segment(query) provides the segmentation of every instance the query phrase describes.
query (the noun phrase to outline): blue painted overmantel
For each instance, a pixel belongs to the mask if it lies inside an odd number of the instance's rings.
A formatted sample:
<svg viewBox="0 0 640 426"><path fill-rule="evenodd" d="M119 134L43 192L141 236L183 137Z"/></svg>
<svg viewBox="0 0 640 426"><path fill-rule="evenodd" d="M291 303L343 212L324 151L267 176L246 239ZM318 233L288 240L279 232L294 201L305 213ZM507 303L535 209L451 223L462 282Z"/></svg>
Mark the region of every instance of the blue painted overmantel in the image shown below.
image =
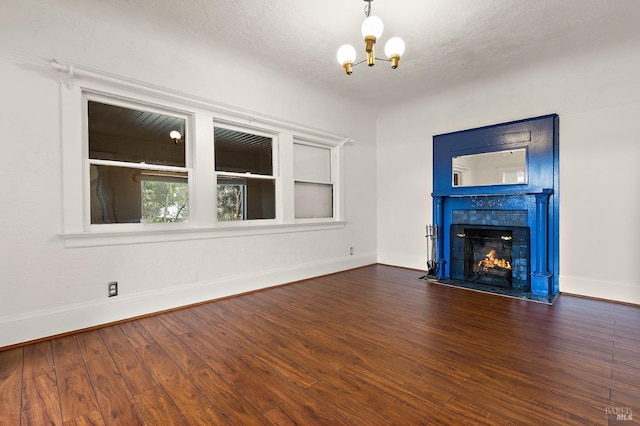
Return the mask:
<svg viewBox="0 0 640 426"><path fill-rule="evenodd" d="M558 133L559 117L555 114L433 136L433 220L440 230L437 249L439 265L438 278L450 278L450 229L452 224L484 225L527 226L530 230L530 257L529 262L531 299L549 300L559 293L559 208ZM456 156L512 150L526 148L527 182L520 184L476 186L454 186L452 176L452 158Z"/></svg>

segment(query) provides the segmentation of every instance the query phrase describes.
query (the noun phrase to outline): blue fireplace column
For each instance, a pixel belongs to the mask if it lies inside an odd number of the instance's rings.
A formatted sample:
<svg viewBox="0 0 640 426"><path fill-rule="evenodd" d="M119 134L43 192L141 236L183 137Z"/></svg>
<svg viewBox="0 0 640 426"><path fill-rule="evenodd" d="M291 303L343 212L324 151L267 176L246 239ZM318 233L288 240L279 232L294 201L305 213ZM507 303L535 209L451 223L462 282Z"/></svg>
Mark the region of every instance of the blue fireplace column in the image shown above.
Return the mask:
<svg viewBox="0 0 640 426"><path fill-rule="evenodd" d="M532 247L532 251L536 253L534 268L531 274L531 295L533 299L547 300L550 294L553 294L553 275L549 270L548 256L549 252L548 239L548 218L549 198L554 191L551 189L544 189L539 193L535 193L536 207L536 222L534 231L535 235L535 247Z"/></svg>
<svg viewBox="0 0 640 426"><path fill-rule="evenodd" d="M438 268L435 275L439 278L445 278L445 271L446 259L444 251L444 236L449 234L444 230L444 203L445 197L441 196L436 196L432 194L434 208L433 215L434 213L433 223L437 226L438 237L436 240L436 255L438 263Z"/></svg>

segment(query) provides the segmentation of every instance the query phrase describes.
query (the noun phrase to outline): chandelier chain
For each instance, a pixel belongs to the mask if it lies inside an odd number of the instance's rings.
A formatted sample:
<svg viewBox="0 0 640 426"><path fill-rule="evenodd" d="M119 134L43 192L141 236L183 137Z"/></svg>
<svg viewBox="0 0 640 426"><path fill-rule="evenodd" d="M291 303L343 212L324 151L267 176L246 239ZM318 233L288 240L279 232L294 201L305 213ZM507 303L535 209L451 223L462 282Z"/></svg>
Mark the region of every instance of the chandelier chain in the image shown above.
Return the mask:
<svg viewBox="0 0 640 426"><path fill-rule="evenodd" d="M371 12L371 1L373 0L364 0L368 3L367 4L364 9L365 15L367 17L369 17Z"/></svg>

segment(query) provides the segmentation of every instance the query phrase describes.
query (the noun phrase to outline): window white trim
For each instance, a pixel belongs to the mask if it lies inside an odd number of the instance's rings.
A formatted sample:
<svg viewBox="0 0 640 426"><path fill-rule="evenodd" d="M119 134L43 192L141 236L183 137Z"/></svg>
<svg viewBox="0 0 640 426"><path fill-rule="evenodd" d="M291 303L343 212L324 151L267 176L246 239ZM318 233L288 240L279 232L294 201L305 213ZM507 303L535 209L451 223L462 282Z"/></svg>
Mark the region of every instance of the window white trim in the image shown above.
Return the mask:
<svg viewBox="0 0 640 426"><path fill-rule="evenodd" d="M212 190L202 183L210 180L213 186L215 181L215 177L212 172L215 168L214 149L213 143L194 143L191 150L193 169L192 175L194 184L190 185L191 209L192 215L197 221L197 226L204 228L211 228L216 226L216 214L217 196L215 190ZM201 140L209 141L213 141L214 137L211 114L201 113L196 113L194 116L192 134L197 134Z"/></svg>
<svg viewBox="0 0 640 426"><path fill-rule="evenodd" d="M80 247L184 240L306 231L344 227L341 154L342 146L349 139L282 120L266 117L178 92L112 76L108 77L88 71L75 74L59 84L63 199L62 231L59 235L67 247ZM183 223L139 224L91 224L88 209L89 162L88 158L86 106L89 99L127 107L138 107L187 118L186 161L190 191L190 221ZM273 176L264 177L276 181L276 219L256 220L227 223L216 221L216 178L213 139L214 123L222 127L254 132L273 138ZM294 139L298 142L329 148L332 152L332 179L334 187L334 217L320 220L296 220L293 216L293 159L292 152ZM139 168L174 171L173 167L135 164ZM110 164L110 160L90 160L96 164ZM260 175L250 174L250 178L261 178Z"/></svg>
<svg viewBox="0 0 640 426"><path fill-rule="evenodd" d="M280 189L282 182L280 175L281 166L279 155L279 134L267 129L251 126L245 126L214 119L212 125L214 132L213 144L215 158L215 128L229 130L245 134L265 137L271 140L271 175L249 172L241 173L228 170L219 170L214 166L214 178L216 194L216 207L217 205L217 182L219 178L225 179L225 177L234 178L265 180L273 181L274 185L275 206L273 219L249 219L226 221L218 221L216 211L216 226L229 227L236 227L252 226L255 224L268 224L287 223L279 215L282 211L282 190ZM243 208L248 207L244 204Z"/></svg>
<svg viewBox="0 0 640 426"><path fill-rule="evenodd" d="M194 111L207 111L220 122L224 120L230 123L251 125L252 123L265 125L261 128L270 128L277 132L286 132L295 134L300 138L317 141L329 145L343 145L348 142L353 143L351 138L286 120L262 114L249 110L217 102L213 100L201 97L169 88L114 74L78 64L54 60L43 62L29 60L29 64L36 62L40 65L52 68L60 73L61 77L60 84L73 91L78 84L84 87L101 87L105 93L109 94L124 91L135 94L133 100L140 100L139 96L156 99L161 106L167 102L174 104L178 103L189 110Z"/></svg>
<svg viewBox="0 0 640 426"><path fill-rule="evenodd" d="M167 242L235 237L244 237L262 235L283 234L297 232L306 232L345 228L346 221L328 221L306 223L284 224L273 223L248 226L245 221L239 226L233 226L219 225L214 228L203 228L157 229L159 228L133 231L122 230L118 231L99 232L63 233L58 236L63 239L66 248L74 248L122 245ZM239 225L235 221L232 225Z"/></svg>
<svg viewBox="0 0 640 426"><path fill-rule="evenodd" d="M325 181L313 179L293 179L293 185L297 182L306 183L332 185L333 189L333 217L303 218L294 218L294 223L319 223L326 222L341 221L345 219L343 207L344 205L344 198L343 183L341 178L343 175L342 166L342 145L333 145L333 146L302 138L294 137L293 144L305 145L330 150L330 181ZM294 188L291 193L295 193Z"/></svg>
<svg viewBox="0 0 640 426"><path fill-rule="evenodd" d="M117 96L111 97L84 89L82 96L82 118L83 124L82 153L85 160L83 174L83 228L88 231L96 231L101 232L107 225L109 230L126 229L151 229L155 226L164 227L167 223L153 225L144 222L136 223L119 223L97 224L92 222L91 201L88 195L90 191L90 175L92 166L101 166L114 167L120 169L132 169L175 172L185 173L187 177L187 182L189 189L189 200L193 199L191 189L193 182L192 176L190 147L193 138L189 127L192 127L192 114L175 109L129 100ZM184 166L169 166L150 163L128 161L124 160L111 160L91 158L89 150L89 131L88 106L90 102L119 107L137 111L149 112L177 118L184 121L186 128L186 135L180 143L184 145ZM184 222L170 224L177 228L188 228L191 217Z"/></svg>

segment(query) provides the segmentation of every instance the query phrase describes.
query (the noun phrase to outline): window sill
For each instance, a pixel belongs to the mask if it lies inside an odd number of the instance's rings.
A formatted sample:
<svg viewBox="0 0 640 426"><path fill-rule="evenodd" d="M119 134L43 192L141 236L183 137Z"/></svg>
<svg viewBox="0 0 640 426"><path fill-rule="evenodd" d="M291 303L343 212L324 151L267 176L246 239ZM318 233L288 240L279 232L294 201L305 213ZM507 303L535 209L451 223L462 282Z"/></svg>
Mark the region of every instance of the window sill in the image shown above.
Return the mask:
<svg viewBox="0 0 640 426"><path fill-rule="evenodd" d="M345 228L346 221L324 222L267 225L257 226L244 226L209 228L187 228L164 230L141 230L106 232L63 233L58 235L63 240L65 248L76 248L121 245L167 242L235 237L303 232Z"/></svg>

